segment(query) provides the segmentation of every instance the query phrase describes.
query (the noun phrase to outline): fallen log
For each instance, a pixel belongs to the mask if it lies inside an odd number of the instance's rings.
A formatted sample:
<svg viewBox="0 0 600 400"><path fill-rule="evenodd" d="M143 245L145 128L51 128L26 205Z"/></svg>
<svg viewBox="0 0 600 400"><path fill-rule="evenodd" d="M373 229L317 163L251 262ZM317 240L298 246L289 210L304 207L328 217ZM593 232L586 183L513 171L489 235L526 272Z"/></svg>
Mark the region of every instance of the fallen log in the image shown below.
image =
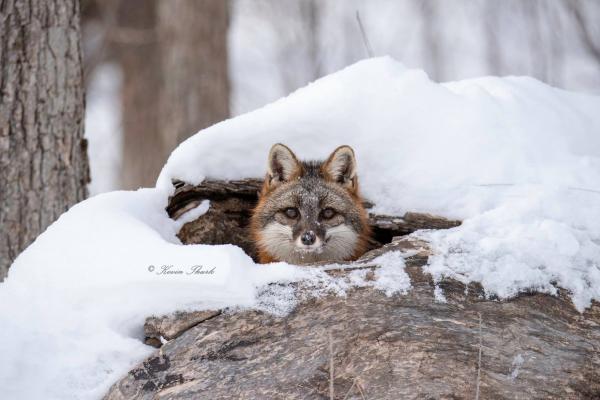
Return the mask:
<svg viewBox="0 0 600 400"><path fill-rule="evenodd" d="M327 399L332 385L335 399L476 399L594 399L600 397L600 305L596 302L583 314L577 313L565 292L555 296L537 293L525 294L509 301L487 300L479 285L465 286L454 280L443 281L436 286L422 268L429 253L426 244L408 237L398 239L366 255L362 260L329 270L330 274L345 275L358 268L379 268L373 261L377 256L390 251L409 251L405 269L411 278L412 288L408 293L389 296L371 287L353 289L344 297L334 295L308 299L297 306L291 314L279 317L257 311L211 313L199 322L197 315L183 313L171 318L170 322L148 320L146 329L165 337L170 333L174 337L112 387L106 400L167 398L172 399ZM175 325L192 327L176 333ZM440 302L440 292L446 300Z"/></svg>
<svg viewBox="0 0 600 400"><path fill-rule="evenodd" d="M371 286L351 289L343 296L302 297L302 285L292 286L299 298L304 298L289 315L277 316L258 311L231 312L226 310L185 313L147 319L145 327L146 342L161 348L112 386L105 398L109 400L170 398L175 400L203 398L226 399L329 399L332 391L334 399L475 399L600 399L600 304L595 302L583 313L578 313L564 289L556 297L531 291L504 302L488 298L479 283L463 284L450 278L436 283L423 270L431 251L426 243L409 236L397 237L394 233L406 234L418 229L437 229L455 227L459 222L420 214L408 213L401 217L370 215L372 227L394 237L387 241L381 233L377 236L384 244L366 253L360 260L326 269L328 275L344 278L358 269L368 270L366 278L380 268L377 257L392 251L405 253L405 268L413 286L407 293L388 296ZM180 233L183 242L244 240L244 228L261 181L245 180L233 182L207 182L199 186L180 185L169 203L170 216L176 217L203 199L211 199L210 212L185 226Z"/></svg>

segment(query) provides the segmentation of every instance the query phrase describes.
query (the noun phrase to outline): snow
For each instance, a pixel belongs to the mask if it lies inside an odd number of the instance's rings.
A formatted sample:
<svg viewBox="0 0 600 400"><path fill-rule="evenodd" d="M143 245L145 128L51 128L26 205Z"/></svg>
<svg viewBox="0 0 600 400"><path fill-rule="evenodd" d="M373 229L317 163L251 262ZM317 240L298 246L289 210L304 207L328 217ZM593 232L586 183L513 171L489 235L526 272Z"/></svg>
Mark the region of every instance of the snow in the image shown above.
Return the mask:
<svg viewBox="0 0 600 400"><path fill-rule="evenodd" d="M324 159L337 145L350 144L356 152L362 191L365 197L375 203L374 212L397 215L409 211L426 212L464 220L462 227L438 232L420 232L416 235L430 241L435 252L427 269L438 280L444 277L481 282L488 296L507 298L531 289L555 294L557 285L569 290L577 308L582 311L594 299L600 299L600 179L600 97L559 90L527 77L489 77L439 84L432 81L422 71L408 69L390 58L384 57L363 61L318 81L264 108L218 124L187 140L173 152L158 179L157 187L171 191L171 179L178 178L196 184L206 178L233 179L264 174L266 154L273 143L284 142L302 159Z"/></svg>
<svg viewBox="0 0 600 400"><path fill-rule="evenodd" d="M445 84L433 83L422 71L408 70L389 58L379 58L358 63L336 74L323 78L285 98L256 111L215 125L188 139L172 153L158 180L158 187L170 190L172 177L199 184L204 178L236 179L245 176L263 177L265 168L265 159L271 144L280 141L291 147L300 158L324 159L337 145L348 144L356 150L363 193L377 204L377 212L399 213L407 210L426 211L463 219L490 209L504 200L496 198L505 191L482 184L535 184L600 189L600 119L597 112L600 102L598 97L573 93L555 89L529 78L484 78Z"/></svg>
<svg viewBox="0 0 600 400"><path fill-rule="evenodd" d="M122 148L121 109L119 96L122 84L122 74L118 64L106 63L98 66L91 77L89 87L86 94L87 98L85 118L85 136L88 141L88 152L90 164L91 180L88 187L91 196L100 193L115 190L119 187L119 178Z"/></svg>
<svg viewBox="0 0 600 400"><path fill-rule="evenodd" d="M581 311L590 305L592 299L600 300L600 215L598 193L556 188L548 188L541 185L521 186L504 188L506 201L490 210L465 220L460 228L444 231L419 232L415 235L433 243L434 254L425 270L433 275L435 281L449 276L465 283L473 281L481 282L487 294L503 299L512 297L523 291L534 290L553 294L557 293L557 286L568 290L576 307Z"/></svg>
<svg viewBox="0 0 600 400"><path fill-rule="evenodd" d="M111 383L144 357L151 353L151 348L142 344L141 327L146 316L174 311L178 308L199 307L251 306L254 300L254 287L264 277L294 276L286 266L275 269L267 268L264 275L251 273L258 267L239 248L232 246L181 246L176 239L174 225L164 211L166 197L159 190L145 189L134 192L115 192L96 196L75 206L50 227L13 264L8 278L0 289L0 322L2 326L0 350L4 361L0 371L0 382L5 396L12 399L53 398L99 398ZM217 267L213 275L159 275L159 266L168 265L187 271L195 264ZM156 266L156 271L150 272L150 266Z"/></svg>
<svg viewBox="0 0 600 400"><path fill-rule="evenodd" d="M0 366L0 385L6 399L100 399L109 386L155 349L143 344L142 326L146 317L190 309L254 308L280 315L288 313L297 301L295 294L285 283L302 280L313 296L332 292L342 296L352 286L341 279L330 278L321 268L303 268L283 264L257 265L240 248L230 245L182 245L175 235L181 226L181 221L172 221L164 210L167 199L166 193L158 189L141 189L100 194L75 206L42 234L12 265L8 278L0 287L0 352L3 362ZM208 202L204 202L183 216L199 216L208 209ZM399 282L379 282L378 287L392 294ZM397 270L396 274L403 274L403 265L388 266Z"/></svg>
<svg viewBox="0 0 600 400"><path fill-rule="evenodd" d="M481 1L463 0L435 2L435 7L424 7L423 2L410 0L355 0L310 2L269 0L257 4L256 0L239 0L232 3L228 42L232 98L231 105L234 115L258 108L326 74L334 72L363 58L367 53L355 14L359 12L367 36L375 55L390 55L409 66L423 69L437 80L456 80L488 75L529 75L557 87L590 93L600 94L600 76L597 62L581 34L581 25L572 14L573 5L559 1L544 1L532 5L526 1ZM596 1L577 3L584 11L588 26L600 19L600 7Z"/></svg>
<svg viewBox="0 0 600 400"><path fill-rule="evenodd" d="M155 349L142 344L142 326L146 316L188 309L259 309L279 315L287 314L300 299L287 282L300 282L311 297L331 293L343 296L353 286L372 286L392 296L410 291L410 281L404 270L404 253L388 253L375 261L383 264L371 281L365 269L352 271L347 278L331 278L323 270L340 266L308 268L284 264L257 265L236 246L181 245L176 235L182 221L171 221L164 210L175 178L196 184L206 178L231 179L263 176L268 149L275 142L285 142L302 158L324 158L339 144L354 146L363 193L380 213L399 214L408 210L434 213L465 220L462 226L449 230L414 234L431 241L435 254L426 268L437 281L445 277L481 282L488 296L509 297L530 289L554 293L557 285L569 290L576 306L582 311L593 299L600 299L600 209L597 205L600 188L600 98L558 90L528 78L485 78L442 84L433 83L422 71L407 69L388 57L362 61L257 111L217 124L188 139L173 152L153 188L100 194L71 208L43 233L11 266L8 277L0 286L0 384L7 399L99 399L110 385ZM187 220L205 213L210 204L206 201L182 217ZM203 274L189 273L199 267Z"/></svg>
<svg viewBox="0 0 600 400"><path fill-rule="evenodd" d="M444 294L442 288L438 285L436 284L434 287L434 298L436 302L441 303L447 303L447 299Z"/></svg>
<svg viewBox="0 0 600 400"><path fill-rule="evenodd" d="M178 218L175 222L175 229L177 232L187 223L195 220L204 214L209 210L210 206L210 200L203 200L199 205L192 209L186 212Z"/></svg>
<svg viewBox="0 0 600 400"><path fill-rule="evenodd" d="M409 275L404 270L404 255L400 252L396 251L386 253L374 259L372 262L381 266L378 270L375 271L375 279L372 284L372 286L385 292L389 296L396 294L405 294L411 287Z"/></svg>
<svg viewBox="0 0 600 400"><path fill-rule="evenodd" d="M519 353L513 358L512 365L512 369L511 373L510 378L513 381L519 376L520 370L525 360L524 360L523 356Z"/></svg>

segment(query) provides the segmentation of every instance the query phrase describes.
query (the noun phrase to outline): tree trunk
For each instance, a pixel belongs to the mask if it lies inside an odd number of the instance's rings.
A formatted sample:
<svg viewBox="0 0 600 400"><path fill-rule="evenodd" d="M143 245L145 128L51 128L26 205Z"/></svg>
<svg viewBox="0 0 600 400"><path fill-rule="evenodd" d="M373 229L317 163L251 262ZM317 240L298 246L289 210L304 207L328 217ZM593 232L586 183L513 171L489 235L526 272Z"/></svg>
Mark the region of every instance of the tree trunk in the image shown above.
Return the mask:
<svg viewBox="0 0 600 400"><path fill-rule="evenodd" d="M170 152L181 142L198 131L224 119L229 116L229 90L227 49L228 1L194 0L153 1L141 0L120 1L118 24L112 31L119 34L112 36L119 46L119 55L124 74L123 97L123 187L128 189L153 185Z"/></svg>
<svg viewBox="0 0 600 400"><path fill-rule="evenodd" d="M167 156L177 145L199 130L225 119L229 116L229 89L227 48L228 12L228 1L200 0L171 0L158 2L158 29L160 37L160 48L163 76L160 100L160 127Z"/></svg>
<svg viewBox="0 0 600 400"><path fill-rule="evenodd" d="M503 8L501 3L493 1L488 1L483 3L483 17L484 23L483 25L485 42L484 40L487 65L487 69L490 74L499 76L504 74L503 56L500 36L501 28L501 20Z"/></svg>
<svg viewBox="0 0 600 400"><path fill-rule="evenodd" d="M424 61L431 79L440 82L444 80L444 63L442 51L443 47L443 37L438 33L441 28L439 14L439 10L440 4L432 0L423 0L420 4L422 27L423 47L424 55Z"/></svg>
<svg viewBox="0 0 600 400"><path fill-rule="evenodd" d="M6 275L8 268L17 255L68 208L86 197L89 172L86 141L83 137L84 99L80 26L79 21L79 2L74 0L33 0L26 2L15 0L6 0L0 2L0 146L0 280Z"/></svg>
<svg viewBox="0 0 600 400"><path fill-rule="evenodd" d="M159 120L159 108L158 93L160 89L160 57L155 29L156 21L156 0L122 0L117 3L116 27L109 27L109 36L114 41L117 57L123 72L123 83L121 96L122 104L122 119L123 145L121 187L127 189L135 189L141 186L152 186L166 158L158 126Z"/></svg>

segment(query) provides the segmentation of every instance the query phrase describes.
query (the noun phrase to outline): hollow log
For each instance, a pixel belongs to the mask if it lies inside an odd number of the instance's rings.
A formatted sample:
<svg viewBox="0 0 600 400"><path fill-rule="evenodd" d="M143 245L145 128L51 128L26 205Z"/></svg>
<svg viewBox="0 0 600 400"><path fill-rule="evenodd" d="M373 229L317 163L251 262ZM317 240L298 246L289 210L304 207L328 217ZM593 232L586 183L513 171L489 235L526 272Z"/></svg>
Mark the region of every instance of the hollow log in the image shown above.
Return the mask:
<svg viewBox="0 0 600 400"><path fill-rule="evenodd" d="M208 199L211 203L209 211L194 221L186 223L177 235L184 244L200 243L211 244L234 244L239 246L254 258L256 253L249 236L248 228L250 220L251 212L258 199L258 192L263 184L261 179L245 179L229 181L207 180L196 186L177 181L173 182L176 190L169 200L167 212L173 219L177 219L187 212L196 207L204 200ZM373 213L369 213L369 221L374 233L372 248L378 247L391 241L393 237L409 234L419 229L447 229L460 225L460 221L422 213L408 212L401 216L392 216ZM365 205L368 209L373 207L373 203L366 201Z"/></svg>

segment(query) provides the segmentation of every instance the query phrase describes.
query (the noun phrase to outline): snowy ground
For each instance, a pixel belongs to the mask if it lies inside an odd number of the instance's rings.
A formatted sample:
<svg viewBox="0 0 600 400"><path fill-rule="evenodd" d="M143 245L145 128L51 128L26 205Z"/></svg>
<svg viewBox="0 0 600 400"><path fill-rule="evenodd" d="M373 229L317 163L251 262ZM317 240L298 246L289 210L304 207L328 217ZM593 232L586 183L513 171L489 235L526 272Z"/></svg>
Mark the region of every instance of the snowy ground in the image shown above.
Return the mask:
<svg viewBox="0 0 600 400"><path fill-rule="evenodd" d="M274 142L285 142L302 158L323 158L340 143L354 146L364 195L376 204L376 212L400 214L406 210L428 212L465 220L462 226L446 231L416 233L430 241L437 252L427 268L437 279L445 276L482 282L487 294L504 298L532 288L552 293L556 285L570 289L575 305L581 310L600 297L600 116L600 98L555 89L529 78L483 78L444 84L433 83L422 71L407 69L388 57L364 61L318 81L266 107L216 125L187 140L174 151L158 179L156 188L98 195L70 209L15 261L5 282L0 285L0 385L6 398L99 398L108 386L153 350L141 343L143 320L150 314L191 308L256 307L280 313L288 310L295 300L289 290L264 291L267 283L307 280L342 294L349 283L329 280L321 271L280 264L258 266L236 246L180 245L175 235L180 224L169 219L164 210L174 177L196 184L207 178L229 179L263 175L267 151ZM390 294L411 289L398 254L381 259L385 266L375 284ZM185 271L181 274L158 274L164 264ZM211 274L188 274L191 267L199 265ZM351 284L366 284L356 275Z"/></svg>

